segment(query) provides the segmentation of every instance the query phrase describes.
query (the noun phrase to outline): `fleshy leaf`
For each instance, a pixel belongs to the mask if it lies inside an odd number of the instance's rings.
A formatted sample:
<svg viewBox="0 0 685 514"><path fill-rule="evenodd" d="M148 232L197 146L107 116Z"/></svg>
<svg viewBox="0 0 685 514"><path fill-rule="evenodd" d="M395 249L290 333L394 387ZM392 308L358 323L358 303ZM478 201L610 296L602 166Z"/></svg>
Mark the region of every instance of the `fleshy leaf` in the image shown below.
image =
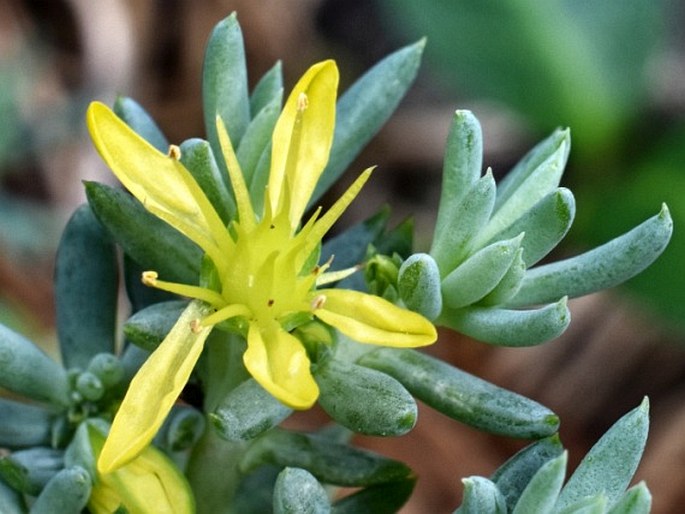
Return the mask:
<svg viewBox="0 0 685 514"><path fill-rule="evenodd" d="M651 511L652 499L651 494L644 482L640 482L635 486L627 490L618 502L613 505L607 514L647 514Z"/></svg>
<svg viewBox="0 0 685 514"><path fill-rule="evenodd" d="M60 471L49 481L32 506L30 514L80 514L88 501L92 488L91 477L85 469L79 466L71 466Z"/></svg>
<svg viewBox="0 0 685 514"><path fill-rule="evenodd" d="M332 441L320 435L297 433L276 428L270 431L249 446L240 463L240 468L245 474L266 463L282 466L299 467L307 470L319 480L325 483L345 486L356 487L388 483L404 479L412 474L410 469L403 463L381 456L369 451L352 447Z"/></svg>
<svg viewBox="0 0 685 514"><path fill-rule="evenodd" d="M173 327L187 306L187 301L181 300L172 300L172 301L157 303L149 306L139 311L126 321L124 325L124 333L127 339L134 344L146 350L151 351L155 350L164 339Z"/></svg>
<svg viewBox="0 0 685 514"><path fill-rule="evenodd" d="M506 505L503 496L494 483L483 477L474 476L463 479L464 489L463 502L461 506L456 510L454 514L507 514Z"/></svg>
<svg viewBox="0 0 685 514"><path fill-rule="evenodd" d="M570 130L557 129L549 136L539 143L524 156L506 175L502 181L498 184L496 208L498 208L508 201L523 184L529 180L530 176L537 172L536 170L552 156L559 151L563 144L566 144L563 156L566 160L570 151Z"/></svg>
<svg viewBox="0 0 685 514"><path fill-rule="evenodd" d="M153 119L144 109L141 105L131 98L123 96L119 96L116 100L113 107L114 112L130 127L144 139L161 152L165 152L168 148L169 144L166 138Z"/></svg>
<svg viewBox="0 0 685 514"><path fill-rule="evenodd" d="M48 402L67 407L70 403L67 376L65 370L34 344L19 334L0 324L0 386L19 394L36 400Z"/></svg>
<svg viewBox="0 0 685 514"><path fill-rule="evenodd" d="M309 514L325 514L330 512L330 504L326 491L311 473L303 469L287 467L278 475L274 489L273 508L274 514L304 513Z"/></svg>
<svg viewBox="0 0 685 514"><path fill-rule="evenodd" d="M515 297L508 303L512 306L521 306L548 302L563 296L576 297L615 286L631 278L649 266L666 248L673 231L673 223L667 207L663 204L661 212L624 234L601 246L577 256L528 270L522 282L521 288Z"/></svg>
<svg viewBox="0 0 685 514"><path fill-rule="evenodd" d="M253 119L268 105L277 99L282 102L283 88L282 65L278 60L271 69L264 74L255 87L250 96L250 106L251 116Z"/></svg>
<svg viewBox="0 0 685 514"><path fill-rule="evenodd" d="M492 173L488 171L483 177L475 182L465 195L459 195L462 200L457 203L452 200L444 207L441 202L439 213L444 218L440 227L436 226L430 254L435 258L439 265L443 276L446 275L464 260L472 249L472 242L489 220L495 200L496 186ZM447 198L441 201L448 202Z"/></svg>
<svg viewBox="0 0 685 514"><path fill-rule="evenodd" d="M216 25L211 34L206 48L202 80L202 90L203 110L205 117L205 127L208 138L220 166L225 166L221 152L216 129L216 116L222 118L228 124L233 145L237 148L250 120L250 106L245 55L242 32L235 12Z"/></svg>
<svg viewBox="0 0 685 514"><path fill-rule="evenodd" d="M435 409L452 418L484 431L497 434L521 438L543 438L558 431L559 419L552 411L534 401L496 386L484 380L469 374L435 358L414 350L385 348L379 348L365 354L358 360L359 364L384 372L397 380L415 397Z"/></svg>
<svg viewBox="0 0 685 514"><path fill-rule="evenodd" d="M490 242L513 237L521 233L526 233L522 245L525 251L523 256L527 267L532 266L549 253L562 240L572 225L575 214L575 201L572 192L564 187L558 189L544 197L508 227L493 237Z"/></svg>
<svg viewBox="0 0 685 514"><path fill-rule="evenodd" d="M571 476L562 490L556 507L557 511L561 511L582 498L602 493L606 495L609 505L615 503L623 494L635 473L645 447L649 425L649 403L646 397L641 404L616 422L591 449Z"/></svg>
<svg viewBox="0 0 685 514"><path fill-rule="evenodd" d="M209 414L209 419L222 437L230 441L247 441L255 438L265 431L277 425L285 419L292 413L292 409L286 406L268 392L253 378L249 378L236 387L223 399L215 410Z"/></svg>
<svg viewBox="0 0 685 514"><path fill-rule="evenodd" d="M442 294L446 306L453 309L457 309L474 303L483 298L495 288L506 274L514 261L523 238L523 233L513 239L498 241L477 251L446 276L442 281Z"/></svg>
<svg viewBox="0 0 685 514"><path fill-rule="evenodd" d="M503 230L522 215L543 198L558 187L568 158L570 143L570 138L567 133L565 138L561 140L557 149L525 178L504 202L499 203L501 196L497 199L494 214L478 238L480 244L491 239L494 235Z"/></svg>
<svg viewBox="0 0 685 514"><path fill-rule="evenodd" d="M513 509L521 494L537 471L546 463L562 454L563 449L557 433L534 443L522 449L500 466L490 478L495 483L504 496L509 510Z"/></svg>
<svg viewBox="0 0 685 514"><path fill-rule="evenodd" d="M53 416L49 411L39 406L21 403L0 397L0 417L3 421L0 425L0 447L17 448L43 445L47 445L50 441L51 427Z"/></svg>
<svg viewBox="0 0 685 514"><path fill-rule="evenodd" d="M280 113L282 100L279 96L263 108L250 123L237 151L237 157L252 197L255 208L259 213L257 206L262 206L264 191L263 187L253 187L253 182L260 181L254 179L257 168L263 155L270 153L272 132Z"/></svg>
<svg viewBox="0 0 685 514"><path fill-rule="evenodd" d="M412 397L398 381L381 372L351 363L333 358L318 367L314 375L321 390L319 404L332 418L342 425L358 433L382 436L397 436L405 434L414 427L418 415L416 403Z"/></svg>
<svg viewBox="0 0 685 514"><path fill-rule="evenodd" d="M197 282L203 252L194 243L164 222L144 209L142 205L125 192L96 182L85 182L86 194L90 205L99 221L107 228L117 242L132 259L146 269L153 269L169 280L188 283ZM140 273L134 280L140 284Z"/></svg>
<svg viewBox="0 0 685 514"><path fill-rule="evenodd" d="M424 316L430 320L435 319L442 310L442 298L440 272L434 259L429 254L419 253L411 256L403 262L399 269L397 285L400 297L407 308Z"/></svg>
<svg viewBox="0 0 685 514"><path fill-rule="evenodd" d="M76 367L85 368L92 357L97 353L114 351L118 287L118 274L115 247L109 236L96 218L88 205L81 205L72 216L63 232L56 259L55 272L55 301L58 336L62 359L65 368Z"/></svg>
<svg viewBox="0 0 685 514"><path fill-rule="evenodd" d="M484 193L477 193L484 188L475 189L481 175L483 152L482 133L479 121L470 111L458 110L454 114L447 140L442 177L441 193L431 253L438 261L442 262L443 252L438 245L442 245L444 240L452 235L456 223L460 231L469 230L477 224L462 221L460 214L470 214L471 210L463 207L464 199L474 194L478 197L475 208L485 204ZM494 181L490 175L486 189L491 197L490 212L495 198ZM490 217L488 212L482 224ZM464 240L469 239L460 237L454 240ZM446 250L454 245L446 244Z"/></svg>
<svg viewBox="0 0 685 514"><path fill-rule="evenodd" d="M468 307L460 309L444 309L436 324L451 328L480 341L500 346L507 346L516 347L537 345L555 338L562 334L569 325L571 317L567 304L565 297L557 302L537 309L527 310L515 310L492 307Z"/></svg>
<svg viewBox="0 0 685 514"><path fill-rule="evenodd" d="M235 202L226 186L222 173L218 166L213 152L208 142L198 138L194 138L184 141L181 145L181 162L193 176L224 223L228 224L234 217L236 208Z"/></svg>
<svg viewBox="0 0 685 514"><path fill-rule="evenodd" d="M323 193L327 191L339 178L360 152L394 112L416 77L425 43L425 39L400 49L386 57L370 69L349 88L338 100L335 133L329 161L309 201L309 206L315 205Z"/></svg>
<svg viewBox="0 0 685 514"><path fill-rule="evenodd" d="M512 513L513 514L526 514L530 513L543 514L551 514L555 505L565 477L567 460L567 454L565 451L562 455L551 460L544 464L532 478L522 493Z"/></svg>

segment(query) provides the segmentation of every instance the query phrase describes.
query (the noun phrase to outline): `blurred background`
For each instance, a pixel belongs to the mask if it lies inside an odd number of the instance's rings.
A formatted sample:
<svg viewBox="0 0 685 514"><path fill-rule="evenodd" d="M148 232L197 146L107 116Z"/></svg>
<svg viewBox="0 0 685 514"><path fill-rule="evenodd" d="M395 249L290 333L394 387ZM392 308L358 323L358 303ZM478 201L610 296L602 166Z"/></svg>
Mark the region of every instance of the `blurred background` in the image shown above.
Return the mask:
<svg viewBox="0 0 685 514"><path fill-rule="evenodd" d="M439 192L443 147L452 113L456 108L473 110L483 124L486 163L500 177L537 142L558 126L570 126L574 145L563 184L573 189L577 202L577 221L555 258L579 252L609 240L659 211L661 202L668 202L676 227L671 245L652 268L620 289L572 301L573 325L559 340L537 348L503 351L445 332L431 351L461 367L546 404L562 417L562 437L575 463L609 425L648 394L652 401L652 433L638 478L647 480L654 495L654 513L678 512L685 501L685 298L685 239L680 228L685 222L685 34L680 28L685 18L685 3L665 0L547 0L434 0L427 2L399 0L0 0L0 231L0 321L49 346L54 339L51 282L55 248L67 217L84 198L81 180L112 181L89 143L84 124L84 109L93 98L111 103L119 93L136 98L153 116L172 142L203 134L199 83L205 42L214 24L236 10L244 35L252 85L280 58L289 87L312 62L333 56L339 63L342 89L389 52L425 36L427 44L419 79L392 119L351 168L353 173L373 163L380 168L345 222L363 219L385 203L392 205L395 221L414 215L418 249L428 246ZM404 513L451 512L459 503L462 476L489 474L523 443L483 435L422 407L418 426L410 435L394 440L364 439L361 443L407 461L420 475L416 493Z"/></svg>

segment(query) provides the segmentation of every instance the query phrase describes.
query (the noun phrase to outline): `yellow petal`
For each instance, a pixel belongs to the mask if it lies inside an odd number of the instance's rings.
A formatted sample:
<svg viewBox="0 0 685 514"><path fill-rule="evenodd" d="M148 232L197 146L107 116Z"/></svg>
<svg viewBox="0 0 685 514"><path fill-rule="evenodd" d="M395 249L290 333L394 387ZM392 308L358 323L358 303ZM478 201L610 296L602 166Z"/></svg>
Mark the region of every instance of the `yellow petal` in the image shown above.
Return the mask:
<svg viewBox="0 0 685 514"><path fill-rule="evenodd" d="M198 301L194 301L189 304L165 339L146 361L132 380L124 399L115 417L108 437L98 461L98 470L102 473L109 473L129 462L139 454L151 442L186 383L194 366L202 351L204 342L213 327L203 327L200 323L201 318L208 314L208 308Z"/></svg>
<svg viewBox="0 0 685 514"><path fill-rule="evenodd" d="M298 237L305 239L303 254L308 255L319 243L327 232L344 212L359 193L369 178L375 167L371 167L365 170L360 175L326 213L314 224L310 228L306 226L298 233Z"/></svg>
<svg viewBox="0 0 685 514"><path fill-rule="evenodd" d="M397 347L418 347L433 343L437 338L437 333L433 324L421 315L399 307L379 297L351 290L326 289L316 291L315 316L358 342Z"/></svg>
<svg viewBox="0 0 685 514"><path fill-rule="evenodd" d="M245 182L243 173L233 147L225 125L222 119L217 114L216 119L217 133L222 151L228 170L231 183L236 200L240 224L245 230L250 231L254 228L255 222L255 216L246 183Z"/></svg>
<svg viewBox="0 0 685 514"><path fill-rule="evenodd" d="M114 512L119 505L123 505L129 514L148 514L152 512L163 514L190 514L195 512L195 504L192 492L186 479L173 462L160 451L152 446L147 446L137 458L112 473L98 476L89 501L89 509L97 514ZM96 455L100 453L105 437L95 427L89 427L89 437Z"/></svg>
<svg viewBox="0 0 685 514"><path fill-rule="evenodd" d="M272 322L266 327L261 327L255 323L251 323L248 332L248 347L243 357L246 368L262 387L284 404L295 409L306 409L312 406L318 397L319 392L318 387L310 372L310 361L302 344L298 339L282 329L278 323Z"/></svg>
<svg viewBox="0 0 685 514"><path fill-rule="evenodd" d="M284 188L289 187L289 218L293 229L298 225L320 176L328 161L335 125L335 105L339 75L335 62L329 60L313 65L301 78L293 89L275 126L272 142L272 154L268 190L272 213L277 214L284 197Z"/></svg>
<svg viewBox="0 0 685 514"><path fill-rule="evenodd" d="M217 263L232 246L232 242L220 218L188 170L174 157L161 153L136 133L107 106L98 102L92 102L88 108L87 123L93 142L103 159L126 188L151 212L171 225L197 244Z"/></svg>

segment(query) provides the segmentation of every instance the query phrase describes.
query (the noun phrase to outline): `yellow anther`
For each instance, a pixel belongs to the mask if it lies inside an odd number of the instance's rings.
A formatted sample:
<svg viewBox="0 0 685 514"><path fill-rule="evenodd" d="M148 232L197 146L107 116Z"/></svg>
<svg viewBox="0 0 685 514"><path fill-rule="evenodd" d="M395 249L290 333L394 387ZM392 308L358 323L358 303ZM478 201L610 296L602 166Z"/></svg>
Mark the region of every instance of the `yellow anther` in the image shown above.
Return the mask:
<svg viewBox="0 0 685 514"><path fill-rule="evenodd" d="M191 321L190 326L192 332L196 334L201 332L204 327L200 319L195 319Z"/></svg>
<svg viewBox="0 0 685 514"><path fill-rule="evenodd" d="M144 273L143 271L141 278L142 282L144 285L154 287L158 278L158 273L154 271L145 271Z"/></svg>
<svg viewBox="0 0 685 514"><path fill-rule="evenodd" d="M308 99L307 95L303 92L301 92L298 97L297 102L297 109L299 112L303 112L308 106Z"/></svg>
<svg viewBox="0 0 685 514"><path fill-rule="evenodd" d="M167 154L168 156L177 161L181 159L181 148L176 145L170 145Z"/></svg>
<svg viewBox="0 0 685 514"><path fill-rule="evenodd" d="M322 294L320 294L313 298L311 305L312 310L316 310L322 308L326 301L326 296Z"/></svg>

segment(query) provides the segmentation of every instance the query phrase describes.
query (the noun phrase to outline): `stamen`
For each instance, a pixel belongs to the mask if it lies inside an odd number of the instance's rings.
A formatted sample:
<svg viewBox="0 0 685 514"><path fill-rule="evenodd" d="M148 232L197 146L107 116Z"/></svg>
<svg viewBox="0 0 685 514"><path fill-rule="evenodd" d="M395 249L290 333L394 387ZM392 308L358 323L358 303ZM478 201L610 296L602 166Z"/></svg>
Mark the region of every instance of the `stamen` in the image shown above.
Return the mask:
<svg viewBox="0 0 685 514"><path fill-rule="evenodd" d="M196 334L202 331L203 328L201 320L197 319L195 319L191 321L190 326L192 332Z"/></svg>
<svg viewBox="0 0 685 514"><path fill-rule="evenodd" d="M297 104L297 109L299 112L303 112L308 106L308 99L307 95L303 92L301 92L298 97Z"/></svg>
<svg viewBox="0 0 685 514"><path fill-rule="evenodd" d="M312 310L316 310L322 308L326 301L326 296L322 294L320 294L313 298L311 305Z"/></svg>
<svg viewBox="0 0 685 514"><path fill-rule="evenodd" d="M342 280L348 277L363 268L363 265L357 265L352 267L341 270L330 272L323 273L318 276L316 280L316 286L319 286L328 284Z"/></svg>
<svg viewBox="0 0 685 514"><path fill-rule="evenodd" d="M186 297L201 300L211 305L216 308L220 308L226 304L226 300L218 293L210 289L184 284L162 281L158 280L158 274L154 271L147 271L142 273L142 281L145 285Z"/></svg>
<svg viewBox="0 0 685 514"><path fill-rule="evenodd" d="M146 271L142 273L141 280L144 285L151 287L155 287L157 281L158 275L158 273L154 271Z"/></svg>
<svg viewBox="0 0 685 514"><path fill-rule="evenodd" d="M319 275L325 272L331 265L334 259L334 255L331 255L327 261L323 264L315 267L314 272L315 275Z"/></svg>
<svg viewBox="0 0 685 514"><path fill-rule="evenodd" d="M243 316L248 317L252 314L250 310L247 306L240 304L233 304L225 307L210 315L205 318L201 322L203 326L210 326L234 317Z"/></svg>
<svg viewBox="0 0 685 514"><path fill-rule="evenodd" d="M179 146L171 144L169 147L167 155L171 158L177 161L181 159L181 150Z"/></svg>

